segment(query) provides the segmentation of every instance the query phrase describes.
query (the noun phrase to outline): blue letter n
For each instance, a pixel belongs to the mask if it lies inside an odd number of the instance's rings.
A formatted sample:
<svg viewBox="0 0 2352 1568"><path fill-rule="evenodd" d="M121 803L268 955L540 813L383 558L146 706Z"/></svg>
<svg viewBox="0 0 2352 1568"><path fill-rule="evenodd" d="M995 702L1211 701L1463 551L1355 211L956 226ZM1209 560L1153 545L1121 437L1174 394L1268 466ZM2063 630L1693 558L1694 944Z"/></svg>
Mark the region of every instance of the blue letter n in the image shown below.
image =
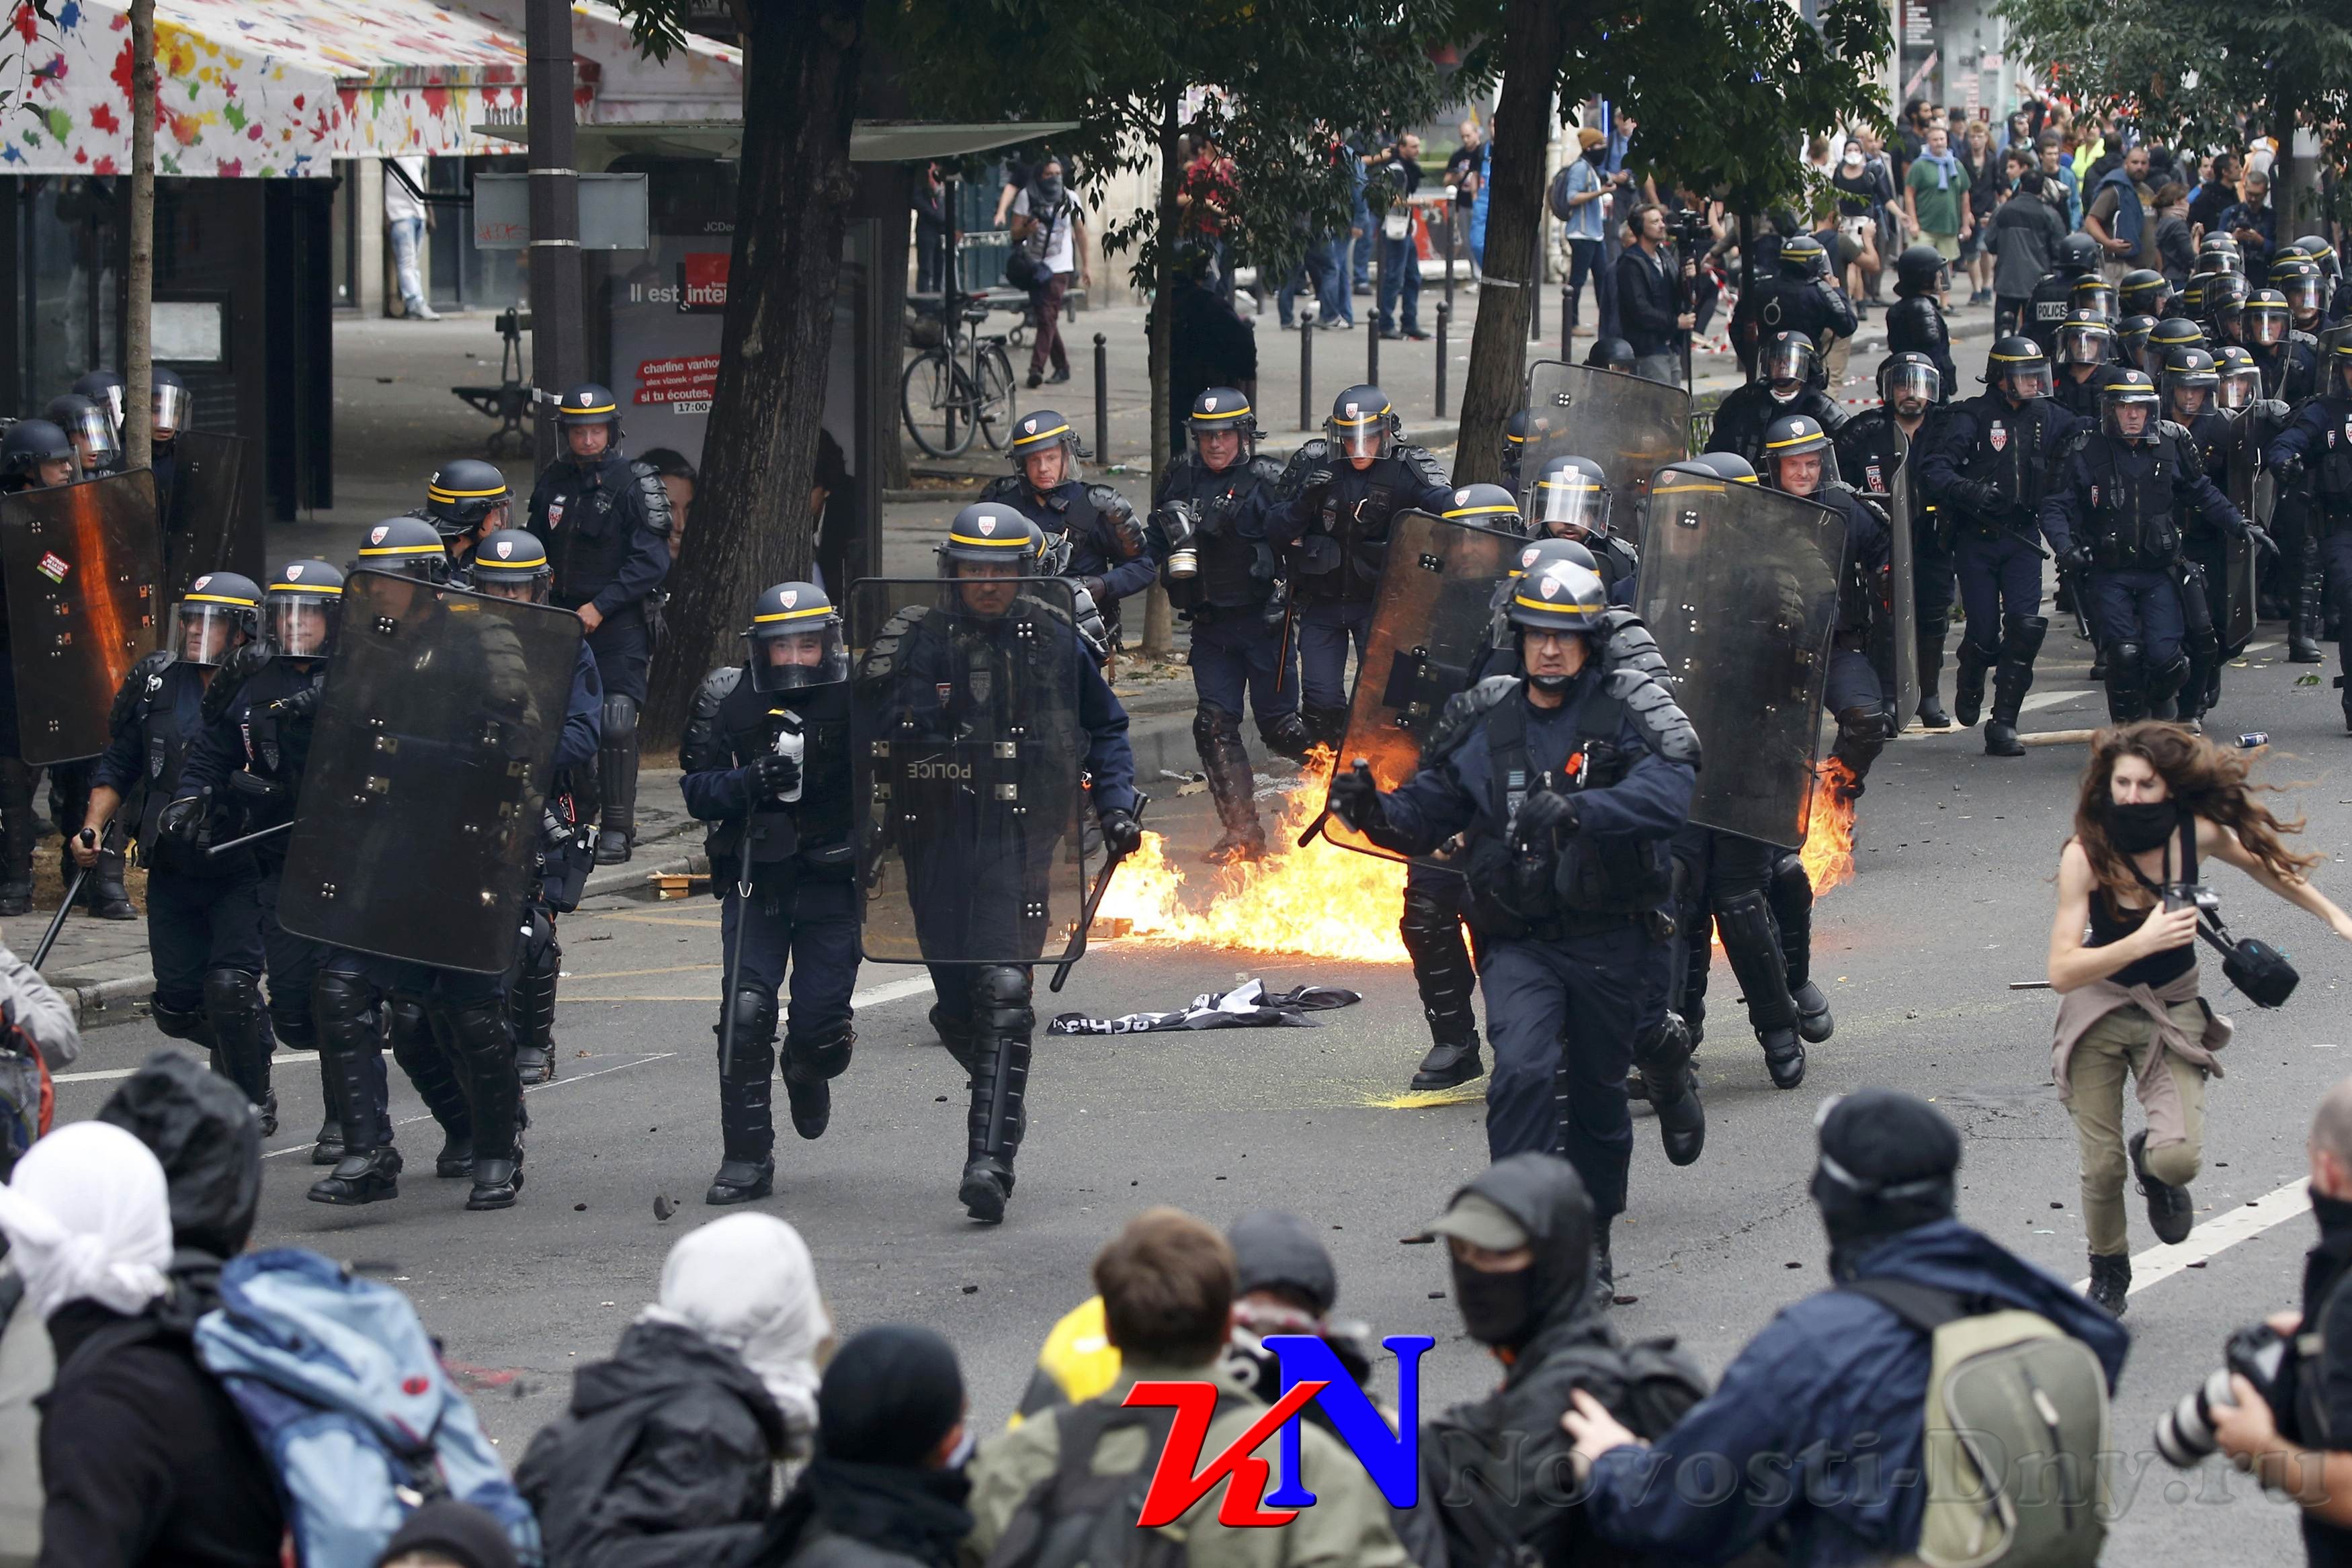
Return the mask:
<svg viewBox="0 0 2352 1568"><path fill-rule="evenodd" d="M1381 1342L1398 1358L1399 1427L1393 1431L1352 1375L1323 1339L1307 1334L1276 1334L1263 1342L1278 1357L1284 1392L1303 1382L1322 1381L1327 1385L1316 1397L1333 1427L1392 1508L1410 1509L1418 1499L1418 1362L1435 1342L1428 1335L1391 1335ZM1317 1501L1301 1477L1299 1420L1293 1420L1281 1430L1281 1484L1264 1500L1269 1507L1305 1508Z"/></svg>

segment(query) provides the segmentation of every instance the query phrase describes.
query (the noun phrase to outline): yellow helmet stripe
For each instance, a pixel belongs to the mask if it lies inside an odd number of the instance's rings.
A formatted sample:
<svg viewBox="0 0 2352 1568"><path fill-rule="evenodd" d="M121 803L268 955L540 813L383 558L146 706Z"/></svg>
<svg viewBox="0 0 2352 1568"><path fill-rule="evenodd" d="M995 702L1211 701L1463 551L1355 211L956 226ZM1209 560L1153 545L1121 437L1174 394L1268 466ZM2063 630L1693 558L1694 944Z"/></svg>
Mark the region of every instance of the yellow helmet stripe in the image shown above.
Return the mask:
<svg viewBox="0 0 2352 1568"><path fill-rule="evenodd" d="M507 558L503 559L477 558L474 563L477 570L491 571L521 570L542 567L549 565L547 555L543 553L526 559Z"/></svg>
<svg viewBox="0 0 2352 1568"><path fill-rule="evenodd" d="M457 490L446 488L436 485L428 485L428 500L447 501L511 496L510 486L501 486L495 489L471 490Z"/></svg>
<svg viewBox="0 0 2352 1568"><path fill-rule="evenodd" d="M828 604L758 615L753 618L755 624L789 621L829 614L833 608Z"/></svg>
<svg viewBox="0 0 2352 1568"><path fill-rule="evenodd" d="M1488 515L1503 515L1518 516L1518 508L1515 506L1487 504L1479 506L1452 508L1441 515L1446 518Z"/></svg>
<svg viewBox="0 0 2352 1568"><path fill-rule="evenodd" d="M1514 601L1517 605L1538 611L1577 611L1598 613L1602 607L1599 601L1540 601L1528 598L1524 593L1515 594Z"/></svg>
<svg viewBox="0 0 2352 1568"><path fill-rule="evenodd" d="M1020 434L1015 436L1013 445L1017 447L1065 434L1069 432L1069 425L1066 422L1051 429L1031 434Z"/></svg>
<svg viewBox="0 0 2352 1568"><path fill-rule="evenodd" d="M280 592L308 594L321 596L340 596L343 591L342 586L285 581L270 583L268 591L275 593Z"/></svg>
<svg viewBox="0 0 2352 1568"><path fill-rule="evenodd" d="M433 555L445 553L444 549L437 541L430 544L362 546L357 552L360 557L381 556L414 556Z"/></svg>
<svg viewBox="0 0 2352 1568"><path fill-rule="evenodd" d="M617 405L615 402L609 402L599 405L592 406L573 407L559 404L559 413L570 414L608 414L616 412Z"/></svg>
<svg viewBox="0 0 2352 1568"><path fill-rule="evenodd" d="M259 601L236 596L193 593L184 595L184 602L225 604L258 609Z"/></svg>
<svg viewBox="0 0 2352 1568"><path fill-rule="evenodd" d="M1245 403L1229 411L1222 409L1204 414L1197 411L1192 412L1189 417L1195 420L1221 420L1249 415L1252 412L1251 406Z"/></svg>
<svg viewBox="0 0 2352 1568"><path fill-rule="evenodd" d="M1777 442L1767 441L1767 450L1774 450L1808 442L1825 439L1821 432L1812 432L1789 437Z"/></svg>
<svg viewBox="0 0 2352 1568"><path fill-rule="evenodd" d="M1701 481L1675 485L1653 486L1652 495L1658 496L1685 494L1721 494L1726 481L1717 480L1712 482Z"/></svg>
<svg viewBox="0 0 2352 1568"><path fill-rule="evenodd" d="M961 535L951 531L949 537L951 543L980 548L996 548L1013 549L1027 549L1031 541L1025 533L1001 538Z"/></svg>

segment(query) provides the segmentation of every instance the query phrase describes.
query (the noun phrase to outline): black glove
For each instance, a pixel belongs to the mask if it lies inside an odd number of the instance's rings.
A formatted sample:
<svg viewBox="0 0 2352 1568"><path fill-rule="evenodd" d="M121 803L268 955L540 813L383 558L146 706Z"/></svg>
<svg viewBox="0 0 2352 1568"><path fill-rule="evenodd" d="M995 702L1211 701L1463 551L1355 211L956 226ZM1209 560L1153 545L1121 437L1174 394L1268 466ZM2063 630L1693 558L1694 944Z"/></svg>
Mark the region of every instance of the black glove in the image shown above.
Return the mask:
<svg viewBox="0 0 2352 1568"><path fill-rule="evenodd" d="M1136 818L1129 811L1113 808L1100 813L1099 821L1104 841L1112 858L1123 858L1135 852L1141 845L1142 831Z"/></svg>
<svg viewBox="0 0 2352 1568"><path fill-rule="evenodd" d="M2006 504L2004 499L1990 483L1978 481L1964 481L1954 487L1956 495L1967 508L1981 517L1996 517L2003 514Z"/></svg>
<svg viewBox="0 0 2352 1568"><path fill-rule="evenodd" d="M1089 576L1077 579L1080 587L1084 588L1098 609L1108 602L1107 594L1107 580L1101 577Z"/></svg>
<svg viewBox="0 0 2352 1568"><path fill-rule="evenodd" d="M2087 544L2076 543L2070 546L2060 554L2060 565L2070 570L2079 572L2088 572L2095 564L2094 551Z"/></svg>
<svg viewBox="0 0 2352 1568"><path fill-rule="evenodd" d="M293 694L273 700L265 706L268 715L282 722L309 720L315 713L319 700L320 686L314 683Z"/></svg>
<svg viewBox="0 0 2352 1568"><path fill-rule="evenodd" d="M2270 465L2272 469L2281 482L2290 481L2300 476L2305 465L2300 455L2289 455L2277 459Z"/></svg>
<svg viewBox="0 0 2352 1568"><path fill-rule="evenodd" d="M2260 553L2266 557L2275 559L2280 553L2280 547L2267 531L2262 526L2248 523L2245 531L2247 536Z"/></svg>
<svg viewBox="0 0 2352 1568"><path fill-rule="evenodd" d="M1330 484L1334 476L1334 470L1328 466L1319 466L1311 470L1307 476L1303 493L1312 494L1320 491Z"/></svg>
<svg viewBox="0 0 2352 1568"><path fill-rule="evenodd" d="M1538 843L1546 841L1555 830L1576 831L1579 825L1579 811L1574 798L1550 789L1541 789L1528 795L1521 804L1515 820L1514 835L1524 843Z"/></svg>
<svg viewBox="0 0 2352 1568"><path fill-rule="evenodd" d="M799 760L769 751L745 768L746 780L755 800L781 794L793 789L801 781L802 770Z"/></svg>
<svg viewBox="0 0 2352 1568"><path fill-rule="evenodd" d="M176 798L165 804L158 816L158 831L166 839L190 848L197 846L209 810L209 801L204 793L194 796Z"/></svg>
<svg viewBox="0 0 2352 1568"><path fill-rule="evenodd" d="M1368 835L1388 828L1383 799L1365 759L1357 758L1349 772L1336 775L1329 787L1328 802L1332 813L1353 831Z"/></svg>

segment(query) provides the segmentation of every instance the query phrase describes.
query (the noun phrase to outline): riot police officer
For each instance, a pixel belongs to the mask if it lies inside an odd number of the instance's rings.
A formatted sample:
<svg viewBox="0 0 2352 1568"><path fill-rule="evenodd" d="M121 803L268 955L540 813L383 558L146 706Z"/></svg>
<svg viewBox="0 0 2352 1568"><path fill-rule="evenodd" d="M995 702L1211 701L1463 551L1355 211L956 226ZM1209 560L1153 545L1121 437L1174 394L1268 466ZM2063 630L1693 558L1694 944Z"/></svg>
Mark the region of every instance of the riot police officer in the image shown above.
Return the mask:
<svg viewBox="0 0 2352 1568"><path fill-rule="evenodd" d="M1044 531L1055 574L1068 576L1085 590L1115 646L1120 631L1120 601L1151 585L1156 570L1144 528L1127 498L1110 485L1083 481L1078 465L1084 455L1068 420L1053 410L1042 409L1020 416L1014 426L1009 455L1014 472L993 479L982 492L982 499L1011 507Z"/></svg>
<svg viewBox="0 0 2352 1568"><path fill-rule="evenodd" d="M1629 340L1617 337L1602 337L1595 340L1583 362L1586 367L1628 374L1635 373L1637 358Z"/></svg>
<svg viewBox="0 0 2352 1568"><path fill-rule="evenodd" d="M2352 338L2336 342L2322 366L2322 391L2304 405L2287 429L2270 446L2269 462L2285 486L2303 476L2311 540L2304 570L2304 581L2315 588L2337 627L2339 664L2352 672L2346 638L2352 638ZM2338 674L2347 730L2352 728L2352 687Z"/></svg>
<svg viewBox="0 0 2352 1568"><path fill-rule="evenodd" d="M173 534L179 521L176 511L176 437L186 427L193 413L193 399L181 376L164 366L151 366L151 465L154 476L160 517L163 519L167 572L169 577Z"/></svg>
<svg viewBox="0 0 2352 1568"><path fill-rule="evenodd" d="M203 1043L218 1069L259 1109L265 1133L276 1130L276 1102L270 1084L271 1040L259 981L265 964L259 872L249 848L214 857L207 850L226 802L206 794L174 800L181 769L198 732L205 688L226 658L258 635L262 590L244 576L221 571L196 578L176 609L171 647L142 658L123 679L110 717L110 741L94 768L85 817L68 848L77 864L95 866L101 836L129 798L137 821L133 841L147 871L149 946L155 983L152 1009L157 1028L169 1037Z"/></svg>
<svg viewBox="0 0 2352 1568"><path fill-rule="evenodd" d="M1516 493L1522 486L1521 465L1525 445L1529 438L1531 410L1521 408L1512 412L1505 425L1501 468L1503 486Z"/></svg>
<svg viewBox="0 0 2352 1568"><path fill-rule="evenodd" d="M1922 352L1891 353L1877 369L1880 406L1858 413L1846 423L1836 437L1837 473L1884 507L1891 504L1897 477L1907 473L1919 695L1917 716L1925 727L1941 729L1952 724L1938 695L1955 583L1951 547L1937 509L1927 499L1918 470L1923 451L1942 441L1949 410L1941 402L1942 377L1933 361ZM1889 683L1892 668L1891 647L1882 672L1882 684ZM1898 728L1903 716L1894 714L1890 722Z"/></svg>
<svg viewBox="0 0 2352 1568"><path fill-rule="evenodd" d="M1893 733L1879 677L1869 653L1873 622L1881 612L1878 582L1891 565L1889 528L1885 516L1841 479L1832 437L1811 416L1795 413L1776 421L1768 434L1766 468L1759 477L1772 487L1839 512L1845 523L1845 551L1838 597L1838 610L1826 676L1824 706L1834 717L1838 732L1831 754L1844 767L1845 778L1838 788L1848 801L1863 793L1864 778Z"/></svg>
<svg viewBox="0 0 2352 1568"><path fill-rule="evenodd" d="M2093 310L2076 308L2059 328L2054 362L2057 371L2053 400L2078 422L2096 418L2098 394L2119 370L2115 329Z"/></svg>
<svg viewBox="0 0 2352 1568"><path fill-rule="evenodd" d="M512 495L501 471L492 464L475 458L457 458L441 465L429 478L425 504L415 514L432 523L442 538L455 570L461 570L484 534L510 527Z"/></svg>
<svg viewBox="0 0 2352 1568"><path fill-rule="evenodd" d="M1916 352L1927 355L1939 373L1944 389L1957 388L1958 376L1951 358L1949 330L1937 298L1945 258L1930 245L1914 244L1896 257L1896 301L1885 310L1886 347L1889 353Z"/></svg>
<svg viewBox="0 0 2352 1568"><path fill-rule="evenodd" d="M1769 344L1780 334L1791 332L1811 345L1815 355L1807 371L1807 385L1822 385L1822 361L1834 338L1851 338L1858 328L1853 307L1830 275L1829 256L1821 242L1809 234L1795 234L1780 246L1775 274L1759 277L1734 308L1731 323L1732 341L1744 350L1743 363L1765 365L1769 379Z"/></svg>
<svg viewBox="0 0 2352 1568"><path fill-rule="evenodd" d="M2284 291L2267 287L2252 292L2241 312L2242 343L2262 371L2266 397L2295 403L2309 396L2317 384L2317 343L2315 335L2295 332L2293 324L2293 308Z"/></svg>
<svg viewBox="0 0 2352 1568"><path fill-rule="evenodd" d="M541 476L528 504L529 531L543 542L555 567L551 602L581 615L604 692L599 763L602 824L595 853L600 864L626 862L634 846L638 758L637 720L645 698L656 630L646 608L670 570L670 495L653 468L625 456L616 400L609 389L591 382L565 391L556 415L563 451Z"/></svg>
<svg viewBox="0 0 2352 1568"><path fill-rule="evenodd" d="M577 907L594 861L597 759L604 703L598 664L583 640L575 664L563 730L558 742L544 804L540 861L526 907L530 924L507 994L518 1077L528 1087L555 1077L553 1030L562 959L555 919ZM530 602L547 603L553 570L542 544L531 534L500 526L470 538L461 581L477 592Z"/></svg>
<svg viewBox="0 0 2352 1568"><path fill-rule="evenodd" d="M2135 268L2125 273L2116 290L2118 312L2126 319L2144 315L2152 319L2162 319L2169 308L2174 291L2169 281L2162 272L2149 268Z"/></svg>
<svg viewBox="0 0 2352 1568"><path fill-rule="evenodd" d="M1015 580L1034 574L1035 556L1026 520L1003 503L980 502L959 511L940 549L942 602L937 611L917 606L899 612L868 643L852 695L854 722L875 724L877 735L929 747L966 731L1000 733L1016 711L1024 727L1066 722L1076 767L1089 778L1087 795L1110 855L1131 853L1141 842L1126 714L1060 608L1022 591ZM1025 1130L1024 1093L1032 1056L1034 977L1030 962L984 962L970 956L976 949L1042 951L1049 862L1058 862L1060 809L1049 800L1025 800L1017 824L992 798L964 791L955 799L965 818L931 825L929 837L899 839L919 942L938 998L929 1018L942 1042L970 1074L968 1147L958 1198L979 1222L1001 1222L1014 1183L1014 1159ZM1045 713L1040 693L1067 711Z"/></svg>
<svg viewBox="0 0 2352 1568"><path fill-rule="evenodd" d="M2117 361L2122 367L2139 369L2153 374L2161 370L2160 360L2151 359L2148 350L2149 338L2158 324L2158 319L2150 315L2127 315L2116 326ZM2152 363L2156 371L2149 370Z"/></svg>
<svg viewBox="0 0 2352 1568"><path fill-rule="evenodd" d="M2055 351L2057 331L2074 303L2074 288L2078 279L2098 277L2101 262L2099 245L2091 235L2079 232L2068 235L2060 244L2052 270L2036 282L2029 297L2021 335L2030 338L2047 358Z"/></svg>
<svg viewBox="0 0 2352 1568"><path fill-rule="evenodd" d="M1262 520L1281 468L1255 451L1260 432L1243 392L1219 386L1198 394L1188 415L1189 450L1173 459L1155 490L1150 524L1156 535L1152 547L1171 606L1192 626L1189 662L1198 696L1192 734L1223 832L1203 858L1212 865L1262 859L1266 843L1255 802L1255 779L1241 728L1245 699L1255 711L1259 736L1271 751L1297 761L1310 744L1298 713L1298 680L1285 630L1282 591Z"/></svg>
<svg viewBox="0 0 2352 1568"><path fill-rule="evenodd" d="M2235 273L2219 273L2209 278L2204 296L2204 317L2210 340L2216 344L2243 344L2248 342L2243 310L2252 295L2252 287L2242 276Z"/></svg>
<svg viewBox="0 0 2352 1568"><path fill-rule="evenodd" d="M1956 566L1967 627L1957 662L1955 714L1962 726L1974 726L1983 709L1987 675L1993 679L1992 706L1984 735L1987 756L2022 756L2015 727L2049 621L2041 612L2042 549L2036 534L2048 461L2074 421L2053 401L2050 368L2042 350L2030 338L2014 335L1996 340L1989 353L1985 392L1957 404L1943 439L1923 455L1919 471L1929 498L1952 518Z"/></svg>
<svg viewBox="0 0 2352 1568"><path fill-rule="evenodd" d="M1401 510L1443 514L1454 490L1443 468L1425 448L1407 443L1384 392L1361 383L1343 390L1335 400L1321 438L1304 442L1284 471L1266 517L1267 538L1284 552L1293 598L1301 670L1302 717L1309 738L1336 746L1344 735L1348 709L1347 659L1351 642L1360 660L1366 646L1392 517Z"/></svg>
<svg viewBox="0 0 2352 1568"><path fill-rule="evenodd" d="M2232 344L2223 350L2251 374L2232 376L2236 409L2224 406L2221 397L2221 376L2213 356L2200 349L2175 350L2158 384L2166 433L2182 437L2209 479L2227 496L2251 496L2252 476L2236 470L2260 462L2260 445L2250 445L2241 426L2254 401L2243 397L2248 380L2259 393L2259 373L2247 349ZM2179 575L2190 670L2177 706L2179 716L2194 723L2219 700L2222 667L2244 650L2225 634L2228 620L2229 543L2202 515L2188 517L2180 530L2184 569ZM2250 517L2245 534L2266 554L2276 555L2277 546Z"/></svg>
<svg viewBox="0 0 2352 1568"><path fill-rule="evenodd" d="M705 1197L712 1205L740 1203L770 1194L773 1181L772 1087L777 1062L778 992L789 964L792 988L782 1062L793 1121L802 1138L818 1138L830 1122L830 1081L848 1068L855 1040L851 999L858 967L851 825L848 660L840 617L824 593L812 582L788 581L766 589L753 603L745 664L713 671L698 691L681 748L682 787L688 810L709 827L707 844L730 968L719 1026L722 1160Z"/></svg>
<svg viewBox="0 0 2352 1568"><path fill-rule="evenodd" d="M2042 529L2071 568L2087 572L2096 632L2105 644L2108 708L2112 723L2177 716L2176 698L2191 672L2189 619L2180 575L2182 525L2192 509L2218 530L2244 533L2245 520L2212 484L2192 443L2160 419L2158 390L2142 371L2126 371L2102 393L2101 426L2071 455L2042 504ZM2207 616L2202 635L2210 640L2213 629Z"/></svg>
<svg viewBox="0 0 2352 1568"><path fill-rule="evenodd" d="M109 412L86 395L69 392L50 400L42 416L66 432L74 446L80 476L86 478L101 476L120 470L122 455L118 432Z"/></svg>
<svg viewBox="0 0 2352 1568"><path fill-rule="evenodd" d="M1487 1091L1487 1142L1494 1159L1530 1151L1559 1153L1576 1167L1595 1201L1597 1275L1610 1279L1610 1222L1624 1209L1633 1135L1625 1078L1639 1065L1672 1153L1682 1164L1696 1156L1705 1124L1685 1037L1666 1012L1671 925L1662 912L1672 889L1667 841L1685 822L1700 753L1698 737L1664 688L1633 667L1604 673L1593 636L1607 606L1597 576L1557 560L1517 580L1508 614L1519 635L1522 676L1487 679L1449 704L1423 750L1420 772L1396 791L1380 791L1366 769L1339 771L1331 788L1332 810L1351 827L1397 853L1419 854L1464 834L1471 922L1482 939L1481 976L1496 1059Z"/></svg>
<svg viewBox="0 0 2352 1568"><path fill-rule="evenodd" d="M1612 606L1631 607L1634 601L1639 565L1638 551L1613 529L1613 492L1600 464L1580 455L1563 455L1549 459L1528 493L1524 531L1532 538L1570 538L1590 549Z"/></svg>
<svg viewBox="0 0 2352 1568"><path fill-rule="evenodd" d="M1818 353L1811 340L1793 330L1774 331L1762 344L1758 378L1727 394L1717 410L1707 451L1736 454L1753 466L1763 458L1766 433L1774 421L1794 413L1808 415L1834 435L1845 423L1845 413L1818 387Z"/></svg>
<svg viewBox="0 0 2352 1568"><path fill-rule="evenodd" d="M121 373L101 368L86 373L72 382L69 392L86 397L104 412L111 423L118 448L121 444L124 425L123 396L126 383Z"/></svg>
<svg viewBox="0 0 2352 1568"><path fill-rule="evenodd" d="M187 752L173 795L228 801L239 835L289 822L308 759L311 715L338 636L343 573L324 560L300 559L282 563L271 575L263 602L261 640L235 651L206 688L200 712L202 727ZM257 868L270 1035L290 1050L318 1051L312 988L326 946L286 932L276 917L287 848L282 837L257 840L250 849ZM314 1165L332 1166L341 1158L341 1120L333 1075L320 1072L324 1116L310 1155Z"/></svg>

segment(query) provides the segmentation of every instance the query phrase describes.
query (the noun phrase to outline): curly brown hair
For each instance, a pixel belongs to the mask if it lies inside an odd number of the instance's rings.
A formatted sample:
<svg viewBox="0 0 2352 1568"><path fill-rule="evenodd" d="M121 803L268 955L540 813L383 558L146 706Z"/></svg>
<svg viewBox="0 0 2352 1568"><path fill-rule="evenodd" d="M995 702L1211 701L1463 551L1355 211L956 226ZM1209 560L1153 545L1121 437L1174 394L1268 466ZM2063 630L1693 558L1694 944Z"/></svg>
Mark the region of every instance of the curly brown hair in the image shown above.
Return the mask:
<svg viewBox="0 0 2352 1568"><path fill-rule="evenodd" d="M2278 878L2294 883L2324 856L2289 852L2280 835L2302 831L2303 821L2284 822L2252 797L2273 787L2249 780L2253 753L2222 748L2173 723L2146 721L2100 730L2093 740L2090 758L2083 775L2074 822L2074 838L2082 844L2110 909L2119 914L2126 905L2119 894L2137 892L2138 883L2126 857L2112 844L2105 831L2112 774L2119 758L2134 755L2147 761L2167 783L2169 797L2193 813L2228 828Z"/></svg>

